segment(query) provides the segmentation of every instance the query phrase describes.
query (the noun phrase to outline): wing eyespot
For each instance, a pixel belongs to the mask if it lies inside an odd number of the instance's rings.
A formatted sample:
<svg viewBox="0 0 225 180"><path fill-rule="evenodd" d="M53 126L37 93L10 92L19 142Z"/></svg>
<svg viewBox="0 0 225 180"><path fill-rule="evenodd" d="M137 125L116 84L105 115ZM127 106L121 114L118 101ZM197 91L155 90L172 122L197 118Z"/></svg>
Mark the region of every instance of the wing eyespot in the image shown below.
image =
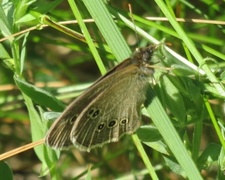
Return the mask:
<svg viewBox="0 0 225 180"><path fill-rule="evenodd" d="M101 132L105 127L105 122L100 122L98 125L96 130L97 132Z"/></svg>
<svg viewBox="0 0 225 180"><path fill-rule="evenodd" d="M118 123L117 124L117 119L113 119L109 121L107 125L107 127L111 129L112 128L116 127Z"/></svg>
<svg viewBox="0 0 225 180"><path fill-rule="evenodd" d="M68 120L70 124L74 124L75 120L77 119L78 115L77 114L75 115L68 119Z"/></svg>
<svg viewBox="0 0 225 180"><path fill-rule="evenodd" d="M100 114L100 109L99 109L95 107L94 107L90 109L87 114L88 119L96 119Z"/></svg>
<svg viewBox="0 0 225 180"><path fill-rule="evenodd" d="M120 125L125 125L129 122L128 118L124 118L120 120Z"/></svg>

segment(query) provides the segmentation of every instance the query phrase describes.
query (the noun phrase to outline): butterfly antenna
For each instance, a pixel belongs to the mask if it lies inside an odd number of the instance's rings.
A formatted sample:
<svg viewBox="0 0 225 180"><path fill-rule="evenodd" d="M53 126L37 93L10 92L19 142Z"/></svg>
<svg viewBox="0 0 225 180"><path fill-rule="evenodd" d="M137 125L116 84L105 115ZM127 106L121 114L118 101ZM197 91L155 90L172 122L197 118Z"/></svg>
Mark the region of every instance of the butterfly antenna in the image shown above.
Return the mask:
<svg viewBox="0 0 225 180"><path fill-rule="evenodd" d="M136 34L136 39L139 45L139 38L136 27L133 16L132 8L131 4L128 4L130 15L132 21L134 26L135 36Z"/></svg>

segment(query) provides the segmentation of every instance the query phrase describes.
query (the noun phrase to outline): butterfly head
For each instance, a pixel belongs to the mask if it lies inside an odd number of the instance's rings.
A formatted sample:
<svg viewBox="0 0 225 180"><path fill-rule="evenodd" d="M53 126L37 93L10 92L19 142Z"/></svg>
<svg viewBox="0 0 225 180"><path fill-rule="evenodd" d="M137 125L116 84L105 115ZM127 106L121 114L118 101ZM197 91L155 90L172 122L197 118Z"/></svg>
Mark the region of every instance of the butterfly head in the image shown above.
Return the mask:
<svg viewBox="0 0 225 180"><path fill-rule="evenodd" d="M158 46L156 45L149 45L149 46L141 48L136 49L136 50L133 55L131 59L132 63L138 66L142 71L142 72L148 76L154 73L154 69L152 64L154 64L151 62L154 51L156 50Z"/></svg>

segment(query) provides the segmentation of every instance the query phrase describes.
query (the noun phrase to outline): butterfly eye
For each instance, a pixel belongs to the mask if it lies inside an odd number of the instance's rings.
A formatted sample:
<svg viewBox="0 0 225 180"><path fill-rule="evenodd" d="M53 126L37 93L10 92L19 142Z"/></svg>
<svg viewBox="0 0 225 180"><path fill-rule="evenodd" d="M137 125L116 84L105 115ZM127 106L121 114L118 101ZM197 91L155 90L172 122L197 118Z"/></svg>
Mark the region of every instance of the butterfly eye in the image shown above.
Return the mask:
<svg viewBox="0 0 225 180"><path fill-rule="evenodd" d="M100 112L101 111L97 108L91 108L88 113L87 116L87 117L91 119L95 119L99 116Z"/></svg>
<svg viewBox="0 0 225 180"><path fill-rule="evenodd" d="M109 128L113 128L113 127L117 126L117 121L118 120L114 119L109 122L107 127Z"/></svg>
<svg viewBox="0 0 225 180"><path fill-rule="evenodd" d="M124 125L128 123L128 119L126 118L124 118L120 120L120 125Z"/></svg>
<svg viewBox="0 0 225 180"><path fill-rule="evenodd" d="M101 124L100 122L97 128L97 132L101 132L104 128L105 126L105 122L101 122Z"/></svg>

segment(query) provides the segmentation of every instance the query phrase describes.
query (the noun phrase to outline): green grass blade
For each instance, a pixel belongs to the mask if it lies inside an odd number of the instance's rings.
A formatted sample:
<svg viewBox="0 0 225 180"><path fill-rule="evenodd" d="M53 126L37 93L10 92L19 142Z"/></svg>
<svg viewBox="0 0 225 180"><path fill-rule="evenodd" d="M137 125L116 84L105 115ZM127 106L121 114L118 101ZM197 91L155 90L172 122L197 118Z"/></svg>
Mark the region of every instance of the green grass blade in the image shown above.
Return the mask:
<svg viewBox="0 0 225 180"><path fill-rule="evenodd" d="M185 148L181 140L174 127L164 109L161 104L159 100L156 96L151 88L149 88L148 96L149 102L145 105L147 109L147 110L151 117L154 123L158 129L163 138L181 166L185 172L187 177L191 180L202 179L202 178L196 166Z"/></svg>
<svg viewBox="0 0 225 180"><path fill-rule="evenodd" d="M73 0L70 0L68 1L73 12L75 17L76 17L81 28L83 32L86 39L88 45L95 59L101 73L104 74L106 73L106 70L99 55L97 50L89 33L81 15L77 6Z"/></svg>
<svg viewBox="0 0 225 180"><path fill-rule="evenodd" d="M110 46L113 54L119 62L125 59L131 55L131 52L124 39L114 21L112 17L112 16L107 9L105 4L100 0L96 0L88 1L90 0L85 0L83 1L85 5L94 19L96 24L101 32L107 43Z"/></svg>

